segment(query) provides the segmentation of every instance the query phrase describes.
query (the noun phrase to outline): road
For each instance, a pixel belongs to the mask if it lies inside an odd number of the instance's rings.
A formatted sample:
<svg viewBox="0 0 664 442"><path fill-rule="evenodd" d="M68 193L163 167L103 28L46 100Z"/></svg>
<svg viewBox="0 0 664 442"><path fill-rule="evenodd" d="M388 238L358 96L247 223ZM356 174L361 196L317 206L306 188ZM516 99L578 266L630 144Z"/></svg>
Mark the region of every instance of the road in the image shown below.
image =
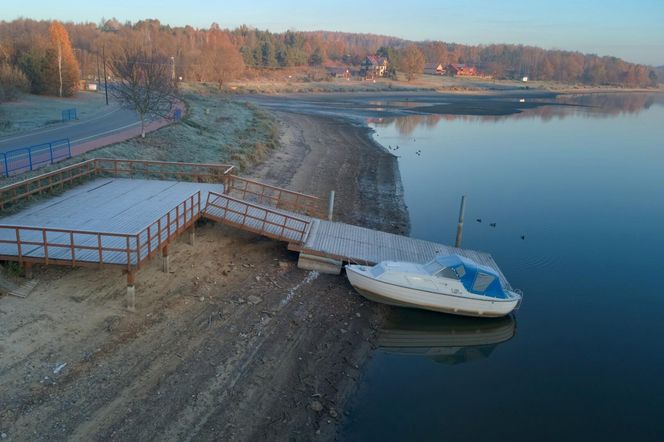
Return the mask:
<svg viewBox="0 0 664 442"><path fill-rule="evenodd" d="M111 104L107 109L84 119L58 124L44 128L0 138L0 152L5 152L15 149L34 145L60 139L69 138L72 148L79 145L104 137L129 131L140 126L140 122L135 112L122 108L116 104Z"/></svg>

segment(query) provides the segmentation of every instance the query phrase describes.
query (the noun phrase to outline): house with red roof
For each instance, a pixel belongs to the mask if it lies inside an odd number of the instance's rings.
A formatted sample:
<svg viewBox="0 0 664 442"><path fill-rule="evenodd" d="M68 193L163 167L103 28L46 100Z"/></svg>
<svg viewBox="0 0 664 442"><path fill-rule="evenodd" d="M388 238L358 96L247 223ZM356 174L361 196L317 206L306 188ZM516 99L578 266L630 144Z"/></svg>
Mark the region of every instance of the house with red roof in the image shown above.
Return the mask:
<svg viewBox="0 0 664 442"><path fill-rule="evenodd" d="M446 75L457 77L474 77L479 75L477 69L473 66L469 66L465 64L450 64L446 66L445 71Z"/></svg>

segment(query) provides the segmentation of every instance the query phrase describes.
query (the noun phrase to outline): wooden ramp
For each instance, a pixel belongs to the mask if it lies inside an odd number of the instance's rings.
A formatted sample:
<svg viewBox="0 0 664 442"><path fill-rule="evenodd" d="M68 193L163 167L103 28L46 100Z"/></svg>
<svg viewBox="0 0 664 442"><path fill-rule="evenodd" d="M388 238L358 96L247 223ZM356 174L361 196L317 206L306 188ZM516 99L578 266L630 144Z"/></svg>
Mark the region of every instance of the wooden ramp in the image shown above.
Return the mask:
<svg viewBox="0 0 664 442"><path fill-rule="evenodd" d="M203 216L219 222L275 239L287 242L289 249L310 255L333 259L344 262L372 265L382 261L402 261L425 263L437 255L458 254L493 269L498 273L505 288L512 289L507 280L491 256L486 253L452 247L436 243L338 222L324 220L279 209L263 204L246 201L226 195L210 192Z"/></svg>

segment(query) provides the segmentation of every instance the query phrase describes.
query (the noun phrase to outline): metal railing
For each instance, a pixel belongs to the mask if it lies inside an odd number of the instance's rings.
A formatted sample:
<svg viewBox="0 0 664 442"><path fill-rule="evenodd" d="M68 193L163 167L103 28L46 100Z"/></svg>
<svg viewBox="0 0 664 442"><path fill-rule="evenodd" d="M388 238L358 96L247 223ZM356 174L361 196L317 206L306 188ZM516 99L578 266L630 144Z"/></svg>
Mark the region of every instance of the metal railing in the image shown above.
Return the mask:
<svg viewBox="0 0 664 442"><path fill-rule="evenodd" d="M304 243L308 232L311 221L245 201L225 195L209 192L204 212L205 216L214 220L281 241Z"/></svg>
<svg viewBox="0 0 664 442"><path fill-rule="evenodd" d="M45 264L61 264L75 266L120 266L129 269L140 268L144 262L152 257L173 239L192 226L201 217L201 191L197 191L154 222L138 233L119 233L7 225L0 225L0 259Z"/></svg>
<svg viewBox="0 0 664 442"><path fill-rule="evenodd" d="M23 148L14 149L0 154L0 172L7 177L22 172L34 170L45 165L52 164L71 157L71 144L69 139L65 138Z"/></svg>
<svg viewBox="0 0 664 442"><path fill-rule="evenodd" d="M64 122L74 120L78 120L76 108L69 108L71 109L66 109L61 112L62 122Z"/></svg>
<svg viewBox="0 0 664 442"><path fill-rule="evenodd" d="M320 218L326 218L326 205L324 201L317 197L269 185L233 175L228 175L226 183L226 193L230 195L234 195L243 200L247 200L259 204L263 204L280 209Z"/></svg>

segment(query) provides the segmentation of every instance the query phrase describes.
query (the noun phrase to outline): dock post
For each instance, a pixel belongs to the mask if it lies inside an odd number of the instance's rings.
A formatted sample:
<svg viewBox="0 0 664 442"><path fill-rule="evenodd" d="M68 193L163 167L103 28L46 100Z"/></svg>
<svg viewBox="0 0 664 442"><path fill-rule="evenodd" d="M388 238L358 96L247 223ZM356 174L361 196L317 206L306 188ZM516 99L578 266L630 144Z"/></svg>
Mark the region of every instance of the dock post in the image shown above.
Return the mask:
<svg viewBox="0 0 664 442"><path fill-rule="evenodd" d="M460 208L459 217L457 228L456 238L455 245L457 248L461 247L462 237L463 226L464 222L465 206L465 199L466 199L465 195L462 195L461 200Z"/></svg>
<svg viewBox="0 0 664 442"><path fill-rule="evenodd" d="M330 193L328 203L328 220L332 222L333 217L333 213L335 196L335 192L333 189Z"/></svg>
<svg viewBox="0 0 664 442"><path fill-rule="evenodd" d="M163 247L162 252L162 269L164 273L169 273L170 269L169 247L168 243Z"/></svg>
<svg viewBox="0 0 664 442"><path fill-rule="evenodd" d="M136 312L135 303L135 270L131 270L127 272L127 290L126 297L127 309L131 312Z"/></svg>
<svg viewBox="0 0 664 442"><path fill-rule="evenodd" d="M26 279L33 279L32 262L25 261L27 262L25 262L24 263L24 274Z"/></svg>
<svg viewBox="0 0 664 442"><path fill-rule="evenodd" d="M194 246L195 246L195 236L196 238L195 223L194 225L193 223L188 232L188 241L189 245Z"/></svg>

